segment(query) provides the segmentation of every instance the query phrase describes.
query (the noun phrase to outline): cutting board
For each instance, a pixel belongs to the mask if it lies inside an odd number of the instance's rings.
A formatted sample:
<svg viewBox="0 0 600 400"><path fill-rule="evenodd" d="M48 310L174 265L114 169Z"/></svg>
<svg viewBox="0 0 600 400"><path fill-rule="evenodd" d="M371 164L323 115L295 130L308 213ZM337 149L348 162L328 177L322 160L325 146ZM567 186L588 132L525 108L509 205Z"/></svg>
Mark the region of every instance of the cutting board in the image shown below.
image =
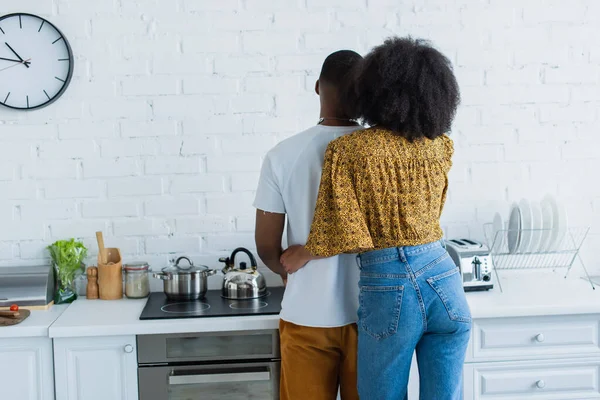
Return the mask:
<svg viewBox="0 0 600 400"><path fill-rule="evenodd" d="M51 308L54 304L54 300L51 301L51 302L46 305L26 306L28 305L23 306L19 305L20 310L26 309L29 310L47 310ZM0 311L8 311L10 308L10 306L3 306L5 307L0 307Z"/></svg>
<svg viewBox="0 0 600 400"><path fill-rule="evenodd" d="M0 327L5 326L10 326L18 324L24 320L30 315L30 311L25 309L20 309L19 311L20 315L19 316L15 318L9 317L0 317Z"/></svg>

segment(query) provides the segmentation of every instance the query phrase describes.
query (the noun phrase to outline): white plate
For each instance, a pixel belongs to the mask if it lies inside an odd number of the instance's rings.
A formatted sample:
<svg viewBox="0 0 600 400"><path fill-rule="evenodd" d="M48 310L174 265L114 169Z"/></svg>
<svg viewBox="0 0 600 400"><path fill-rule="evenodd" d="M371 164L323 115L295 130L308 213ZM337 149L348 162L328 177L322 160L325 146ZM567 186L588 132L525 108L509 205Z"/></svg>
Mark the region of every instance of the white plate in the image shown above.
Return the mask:
<svg viewBox="0 0 600 400"><path fill-rule="evenodd" d="M567 217L565 209L562 205L558 203L552 195L546 195L544 199L549 205L552 211L552 229L547 250L548 251L552 252L564 250L563 242L567 229Z"/></svg>
<svg viewBox="0 0 600 400"><path fill-rule="evenodd" d="M555 247L556 251L562 251L569 250L569 243L566 238L568 230L568 219L566 210L563 204L559 202L558 204L558 220L559 222L557 240L556 238Z"/></svg>
<svg viewBox="0 0 600 400"><path fill-rule="evenodd" d="M508 250L510 254L515 254L519 250L521 239L521 233L522 219L518 204L514 203L511 207L509 218L507 237Z"/></svg>
<svg viewBox="0 0 600 400"><path fill-rule="evenodd" d="M491 237L493 247L495 253L498 253L505 241L505 236L506 232L504 230L504 223L502 217L499 213L496 213L493 220L492 227L493 232Z"/></svg>
<svg viewBox="0 0 600 400"><path fill-rule="evenodd" d="M542 210L539 202L534 201L530 203L531 212L532 218L532 228L531 239L529 247L527 251L533 253L538 252L542 238L543 230L543 223Z"/></svg>
<svg viewBox="0 0 600 400"><path fill-rule="evenodd" d="M524 253L528 252L532 237L532 224L533 220L531 208L528 200L522 199L519 203L519 209L521 216L521 235L518 250L519 253Z"/></svg>
<svg viewBox="0 0 600 400"><path fill-rule="evenodd" d="M553 219L553 215L552 206L547 198L544 198L540 203L542 215L542 225L543 229L538 249L539 252L543 252L548 251L552 234Z"/></svg>

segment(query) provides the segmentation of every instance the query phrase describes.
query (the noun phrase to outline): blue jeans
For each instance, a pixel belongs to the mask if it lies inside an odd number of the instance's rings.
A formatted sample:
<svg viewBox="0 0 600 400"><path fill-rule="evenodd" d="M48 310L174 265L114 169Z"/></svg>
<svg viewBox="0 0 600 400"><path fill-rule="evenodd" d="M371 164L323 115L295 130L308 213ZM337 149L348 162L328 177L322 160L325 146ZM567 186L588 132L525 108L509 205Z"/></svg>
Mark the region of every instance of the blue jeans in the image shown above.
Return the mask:
<svg viewBox="0 0 600 400"><path fill-rule="evenodd" d="M359 256L361 273L359 285L360 289L358 352L358 389L361 400L406 400L410 366L413 354L416 349L420 380L420 400L462 400L463 365L471 327L471 316L463 288L461 275L440 241L419 246L391 248L364 253Z"/></svg>

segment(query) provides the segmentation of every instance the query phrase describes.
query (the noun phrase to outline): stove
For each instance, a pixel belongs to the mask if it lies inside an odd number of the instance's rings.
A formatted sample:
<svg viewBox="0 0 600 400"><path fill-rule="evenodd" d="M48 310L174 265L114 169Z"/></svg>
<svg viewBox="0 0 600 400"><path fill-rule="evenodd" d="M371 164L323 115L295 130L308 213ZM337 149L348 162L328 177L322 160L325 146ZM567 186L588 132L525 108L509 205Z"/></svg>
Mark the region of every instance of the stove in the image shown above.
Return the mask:
<svg viewBox="0 0 600 400"><path fill-rule="evenodd" d="M257 299L239 300L234 300L226 299L221 296L221 290L209 290L204 298L193 301L180 301L168 300L165 294L161 292L155 292L151 293L143 310L140 316L140 320L172 319L187 318L218 317L225 317L259 315L276 315L280 313L281 309L281 303L284 291L284 287L275 287L270 289L267 295Z"/></svg>

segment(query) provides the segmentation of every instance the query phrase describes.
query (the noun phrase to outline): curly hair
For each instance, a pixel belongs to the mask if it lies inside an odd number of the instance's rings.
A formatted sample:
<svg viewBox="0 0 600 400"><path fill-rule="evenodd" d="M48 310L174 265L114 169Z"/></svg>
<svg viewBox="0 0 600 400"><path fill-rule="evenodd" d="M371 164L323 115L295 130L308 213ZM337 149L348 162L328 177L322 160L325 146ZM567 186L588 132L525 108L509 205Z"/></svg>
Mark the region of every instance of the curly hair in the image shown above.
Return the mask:
<svg viewBox="0 0 600 400"><path fill-rule="evenodd" d="M431 46L427 40L395 37L388 39L381 45L374 48L357 68L352 90L357 114L369 125L376 125L389 129L411 141L425 137L433 139L449 132L460 100L460 90L448 58Z"/></svg>

